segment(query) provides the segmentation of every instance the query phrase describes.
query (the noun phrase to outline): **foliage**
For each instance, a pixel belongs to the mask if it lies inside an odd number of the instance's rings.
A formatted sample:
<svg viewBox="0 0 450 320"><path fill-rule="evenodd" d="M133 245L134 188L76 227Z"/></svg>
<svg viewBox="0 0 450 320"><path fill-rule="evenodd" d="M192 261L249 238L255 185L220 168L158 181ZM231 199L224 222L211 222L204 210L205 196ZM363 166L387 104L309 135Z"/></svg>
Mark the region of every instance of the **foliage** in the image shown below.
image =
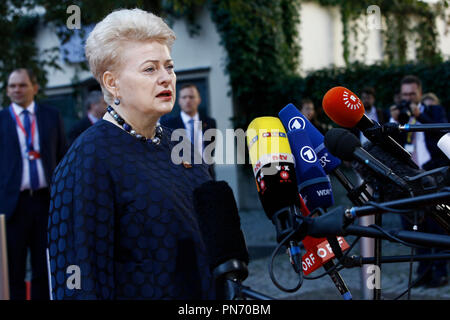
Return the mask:
<svg viewBox="0 0 450 320"><path fill-rule="evenodd" d="M370 66L361 64L353 64L345 68L330 68L314 71L305 78L297 77L291 78L281 86L285 88L288 83L287 91L294 93L289 97L289 101L286 100L279 104L278 110L282 108L287 102L291 102L298 106L300 105L300 99L306 97L311 98L319 112L319 118L324 122L331 123L321 109L322 99L325 93L334 86L344 86L359 95L363 88L367 86L371 86L375 89L376 95L376 105L381 108L386 109L390 107L393 103L394 94L398 92L400 88L400 82L403 76L410 74L416 75L421 79L423 86L423 92L433 92L439 97L443 106L450 111L450 98L448 94L450 81L450 61L439 63L432 64L422 63L399 65L389 65L384 63Z"/></svg>
<svg viewBox="0 0 450 320"><path fill-rule="evenodd" d="M448 80L448 63L440 64L442 59L437 49L437 33L434 19L443 12L442 7L448 6L447 0L442 1L442 5L433 7L416 0L377 0L385 21L385 61L375 66L362 66L355 57L356 47L351 47L349 39L365 31L357 23L358 19L365 16L367 8L373 0L311 0L323 6L333 6L339 8L343 25L343 56L348 69L334 68L316 71L305 78L298 77L300 53L298 26L300 22L301 4L307 0L118 0L96 0L92 1L78 0L8 0L0 3L0 13L4 18L0 20L0 34L3 40L1 44L0 71L1 83L5 83L8 71L15 67L25 65L34 68L43 86L46 82L46 71L49 67L58 68L57 57L58 48L52 48L45 54L39 52L33 40L40 25L50 23L55 27L62 42L68 41L72 31L64 27L68 17L67 8L71 5L80 6L82 26L97 22L114 9L139 7L170 19L184 17L187 21L190 34L196 35L200 28L197 17L200 9L207 6L221 39L221 43L227 52L225 70L230 77L236 126L244 127L255 117L262 114L276 114L280 108L290 101L299 104L300 98L310 96L319 105L323 95L331 86L346 85L357 92L365 85L374 85L377 90L378 101L384 105L388 105L401 76L407 73L415 73L424 77L425 88L436 82L436 92L447 104L445 83L436 80ZM417 42L417 65L406 64L406 41L409 37ZM45 9L45 15L39 15L32 11L38 5ZM86 68L84 64L77 64L77 68ZM414 17L415 25L408 17ZM442 66L443 74L438 72Z"/></svg>
<svg viewBox="0 0 450 320"><path fill-rule="evenodd" d="M385 19L386 26L383 31L385 45L384 49L386 62L400 64L406 63L407 57L406 58L407 38L415 39L417 47L417 60L430 63L441 61L441 57L436 45L438 40L435 22L436 17L442 15L443 7L448 7L448 1L444 0L438 5L434 7L420 1L414 0L379 0L375 3L380 9L380 13ZM343 26L343 56L347 65L355 61L355 57L352 57L352 49L349 43L350 31L355 31L356 34L368 31L357 27L355 21L365 15L368 7L374 4L374 0L310 0L318 3L323 6L336 6L340 9Z"/></svg>
<svg viewBox="0 0 450 320"><path fill-rule="evenodd" d="M32 10L34 7L34 1L29 0L25 1L9 0L9 1L0 1L0 37L3 41L0 41L0 88L1 92L0 101L0 105L9 101L6 95L6 86L8 77L11 71L17 68L25 67L33 70L36 75L41 86L43 86L47 83L46 68L59 68L57 60L57 49L53 48L40 52L34 42L41 20L38 14Z"/></svg>
<svg viewBox="0 0 450 320"><path fill-rule="evenodd" d="M235 125L241 127L248 123L261 110L269 110L277 105L281 93L278 84L283 76L296 75L298 68L298 46L296 26L299 18L298 1L292 0L260 0L250 1L228 0L212 0L210 4L210 11L213 20L221 37L221 41L228 54L226 69L230 77L236 118Z"/></svg>

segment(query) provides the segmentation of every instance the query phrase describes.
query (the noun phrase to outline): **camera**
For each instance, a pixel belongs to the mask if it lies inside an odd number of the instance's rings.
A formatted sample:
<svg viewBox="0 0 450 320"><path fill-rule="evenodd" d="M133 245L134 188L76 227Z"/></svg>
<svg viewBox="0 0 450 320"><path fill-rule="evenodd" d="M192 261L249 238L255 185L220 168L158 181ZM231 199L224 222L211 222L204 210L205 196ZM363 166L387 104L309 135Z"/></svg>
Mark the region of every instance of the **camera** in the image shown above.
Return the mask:
<svg viewBox="0 0 450 320"><path fill-rule="evenodd" d="M410 106L410 101L402 100L396 107L400 112L398 118L398 122L402 125L404 125L408 123L410 118L412 114Z"/></svg>

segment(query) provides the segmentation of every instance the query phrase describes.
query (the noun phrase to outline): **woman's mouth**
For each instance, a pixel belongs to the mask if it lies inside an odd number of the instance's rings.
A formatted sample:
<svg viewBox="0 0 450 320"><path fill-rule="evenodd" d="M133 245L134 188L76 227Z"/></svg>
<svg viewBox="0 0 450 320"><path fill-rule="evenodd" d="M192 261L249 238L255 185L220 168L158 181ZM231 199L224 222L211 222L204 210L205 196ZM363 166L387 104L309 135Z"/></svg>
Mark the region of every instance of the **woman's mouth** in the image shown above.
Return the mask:
<svg viewBox="0 0 450 320"><path fill-rule="evenodd" d="M171 100L172 98L172 92L170 90L166 90L161 92L155 97L165 100Z"/></svg>

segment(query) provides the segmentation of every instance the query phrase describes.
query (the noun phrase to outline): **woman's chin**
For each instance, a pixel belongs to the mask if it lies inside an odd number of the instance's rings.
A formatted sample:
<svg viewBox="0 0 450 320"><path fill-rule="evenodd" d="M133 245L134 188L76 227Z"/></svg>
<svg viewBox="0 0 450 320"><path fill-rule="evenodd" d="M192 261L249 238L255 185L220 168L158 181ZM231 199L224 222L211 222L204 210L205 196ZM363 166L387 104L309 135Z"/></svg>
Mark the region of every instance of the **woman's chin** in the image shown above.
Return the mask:
<svg viewBox="0 0 450 320"><path fill-rule="evenodd" d="M171 112L173 109L174 104L172 103L165 103L158 106L155 111L161 116L162 116Z"/></svg>

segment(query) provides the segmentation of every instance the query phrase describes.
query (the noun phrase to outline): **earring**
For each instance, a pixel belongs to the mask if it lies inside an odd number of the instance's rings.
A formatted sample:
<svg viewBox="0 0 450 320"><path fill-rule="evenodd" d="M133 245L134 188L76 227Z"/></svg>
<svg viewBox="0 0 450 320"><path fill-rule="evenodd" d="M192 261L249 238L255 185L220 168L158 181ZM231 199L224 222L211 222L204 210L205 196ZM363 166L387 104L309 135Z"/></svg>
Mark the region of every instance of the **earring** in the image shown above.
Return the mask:
<svg viewBox="0 0 450 320"><path fill-rule="evenodd" d="M117 98L114 98L114 103L115 105L119 105L120 103L120 102L119 98L115 97Z"/></svg>

